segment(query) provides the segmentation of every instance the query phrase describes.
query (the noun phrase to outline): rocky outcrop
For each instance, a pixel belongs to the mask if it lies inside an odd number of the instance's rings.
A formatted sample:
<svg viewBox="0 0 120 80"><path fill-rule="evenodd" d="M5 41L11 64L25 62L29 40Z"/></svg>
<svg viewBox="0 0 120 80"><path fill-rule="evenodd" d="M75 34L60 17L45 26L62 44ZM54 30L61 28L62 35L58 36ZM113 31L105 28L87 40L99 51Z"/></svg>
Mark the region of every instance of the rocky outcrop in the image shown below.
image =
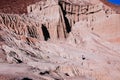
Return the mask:
<svg viewBox="0 0 120 80"><path fill-rule="evenodd" d="M73 29L67 42L63 42L51 43L43 41L32 41L34 42L33 44L31 39L27 40L23 39L20 39L18 35L13 33L8 30L1 29L3 35L1 35L1 39L3 39L3 43L1 46L2 53L5 58L6 64L0 66L1 67L0 72L5 71L3 72L8 72L7 73L0 75L2 76L9 79L13 78L18 79L22 79L26 78L38 80L44 80L44 79L48 80L61 79L59 80L67 79L65 80L73 79L80 80L78 79L87 80L89 79L94 80L96 79L101 80L110 80L117 79L119 80L120 78L118 74L120 73L119 68L119 61L120 63L119 56L119 51L120 49L115 49L118 47L114 47L110 44L106 42L94 34L89 31L91 30L83 28L87 25L82 22L79 24L80 23L75 24L75 26L73 26ZM81 26L83 27L79 27L80 24L84 24ZM117 73L112 73L114 71ZM11 65L7 64L10 63ZM30 41L30 43L27 42ZM72 43L74 42L75 44ZM10 75L11 77L8 76Z"/></svg>
<svg viewBox="0 0 120 80"><path fill-rule="evenodd" d="M16 80L120 80L120 54L120 45L114 45L106 40L116 41L116 39L119 40L119 14L108 6L104 5L101 1L93 0L90 1L86 0L81 1L75 0L59 0L61 1L53 0L45 0L28 6L27 8L28 14L8 14L0 13L0 79L5 80L11 80L9 79Z"/></svg>
<svg viewBox="0 0 120 80"><path fill-rule="evenodd" d="M95 10L87 14L85 18L83 19L88 23L88 27L91 31L92 32L98 35L104 39L109 41L113 40L115 40L114 43L116 42L117 43L119 43L119 34L118 36L119 32L118 30L120 30L119 26L117 25L120 25L119 23L120 19L120 17L119 19L120 14L118 14L118 12L113 9L110 9L112 8L106 5L101 2L100 3L95 5L94 7L93 5L93 10ZM106 22L103 24L103 23L105 20Z"/></svg>
<svg viewBox="0 0 120 80"><path fill-rule="evenodd" d="M53 1L52 5L51 2L52 1L46 1L48 2L43 3L45 2L41 3L42 2L34 4L29 6L28 8L29 16L35 18L35 20L36 20L41 23L43 28L41 29L45 29L47 33L43 34L45 35L49 36L47 37L53 40L55 40L59 39L64 40L67 36L68 35L66 30L67 30L64 18L63 13L60 7L56 1ZM34 15L35 14L37 15ZM53 16L54 15L56 16ZM48 34L50 35L47 35Z"/></svg>
<svg viewBox="0 0 120 80"><path fill-rule="evenodd" d="M9 22L8 23L7 28L11 23L10 27L11 25L15 30L14 32L19 34L23 34L30 37L34 38L38 38L41 40L46 40L46 41L50 39L53 40L58 40L56 39L63 40L68 37L68 36L72 29L72 26L77 22L82 21L86 21L87 25L88 28L94 33L99 35L105 39L113 42L115 41L119 42L119 31L116 31L120 29L119 28L119 14L106 5L99 1L94 2L85 1L81 1L77 2L68 0L69 1L60 0L62 1L52 0L49 1L40 1L39 3L33 4L27 7L28 15L22 15L24 16L15 15L18 17L18 21L17 25L15 24L14 20L12 21L9 20L9 18L5 17L6 20L4 20ZM107 29L103 29L104 25L105 26L110 26L111 24L109 25L111 19L111 22L112 21L114 17L118 17L118 19L115 21L114 19L114 23L117 25L112 25L111 27L111 29L115 30L111 33L111 31L110 33L108 27L105 28ZM102 19L110 20L108 22L100 27L99 25L98 28L96 24L101 24ZM22 30L16 30L18 28L14 28L16 27L14 26L19 26L19 23ZM117 35L117 37L114 37L114 35ZM52 15L56 15L56 17L55 17ZM100 18L97 16L101 16L101 18ZM104 30L108 30L109 31L104 31ZM56 10L55 11L55 12L52 11ZM12 19L11 16L10 18ZM27 19L29 18L30 20ZM6 23L8 22L5 22L6 25ZM51 3L52 1L52 5ZM112 15L114 16L111 16ZM112 17L109 17L110 16ZM114 28L115 27L117 28ZM12 31L12 28L11 29Z"/></svg>
<svg viewBox="0 0 120 80"><path fill-rule="evenodd" d="M57 0L53 0L53 4L49 4L49 2L38 3L33 5L31 5L28 7L28 11L30 14L31 15L32 13L32 17L38 18L37 20L43 19L40 21L42 22L47 26L55 24L59 25L60 25L61 29L59 29L59 31L56 29L53 29L56 31L49 31L49 28L48 31L50 32L50 36L52 34L55 40L56 37L56 39L60 36L61 39L68 37L68 33L70 33L72 29L72 26L77 22L82 21L86 21L88 29L92 30L90 31L109 41L115 42L115 41L119 42L119 31L116 30L119 30L119 26L116 26L119 25L119 16L118 11L116 11L107 5L107 3L105 6L104 2L98 1L94 2L90 1L81 1L76 3L76 2L68 0L69 1L66 1L62 0L57 2ZM62 20L63 22L58 23L59 19L58 21L53 23L49 21L52 20L54 20L49 17L50 15L51 17L54 13L49 14L45 14L49 11L50 12L52 12L52 8L55 9L55 7L51 7L51 5L54 5L59 6L60 11L58 10L56 10L57 12L54 14L57 14L62 13L58 16L62 15L62 19L60 21ZM107 23L100 26L98 24L102 24L101 20L102 22L103 20L101 19L108 20ZM105 26L109 26L111 25L110 23L115 23L117 25L114 25L112 24L112 26L108 28L108 27ZM110 30L109 28L111 28L113 30L112 33L110 32L109 31ZM112 18L116 19L114 22ZM35 15L33 14L38 14L37 16ZM45 17L41 17L42 15ZM58 13L57 13L58 11L60 12ZM37 17L39 16L40 14L40 17ZM116 16L117 18L117 19L115 18ZM54 26L58 27L56 25ZM59 32L57 33L56 33L57 31ZM58 34L58 35L54 35L56 34ZM116 39L115 37L116 34ZM44 18L44 22L43 20ZM64 23L65 21L65 25ZM98 25L98 27L96 26ZM105 30L109 30L107 31ZM48 9L50 10L47 10ZM117 28L114 28L115 27Z"/></svg>

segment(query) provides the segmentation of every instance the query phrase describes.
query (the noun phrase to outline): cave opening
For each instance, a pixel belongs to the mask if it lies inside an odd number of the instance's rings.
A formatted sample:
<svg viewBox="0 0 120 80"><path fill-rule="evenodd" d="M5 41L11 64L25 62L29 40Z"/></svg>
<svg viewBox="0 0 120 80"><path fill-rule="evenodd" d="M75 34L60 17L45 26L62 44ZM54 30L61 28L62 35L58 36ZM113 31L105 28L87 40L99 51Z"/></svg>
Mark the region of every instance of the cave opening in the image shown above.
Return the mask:
<svg viewBox="0 0 120 80"><path fill-rule="evenodd" d="M65 21L66 29L67 33L70 33L71 32L71 28L70 23L67 17L66 18L67 13L65 9L64 11L63 4L65 3L59 2L59 4L63 12L63 16Z"/></svg>
<svg viewBox="0 0 120 80"><path fill-rule="evenodd" d="M66 18L68 17L64 17L66 26L66 30L68 34L69 33L71 32L71 27L68 19Z"/></svg>
<svg viewBox="0 0 120 80"><path fill-rule="evenodd" d="M42 24L42 30L45 42L46 41L49 39L50 39L50 35L48 30L45 25Z"/></svg>

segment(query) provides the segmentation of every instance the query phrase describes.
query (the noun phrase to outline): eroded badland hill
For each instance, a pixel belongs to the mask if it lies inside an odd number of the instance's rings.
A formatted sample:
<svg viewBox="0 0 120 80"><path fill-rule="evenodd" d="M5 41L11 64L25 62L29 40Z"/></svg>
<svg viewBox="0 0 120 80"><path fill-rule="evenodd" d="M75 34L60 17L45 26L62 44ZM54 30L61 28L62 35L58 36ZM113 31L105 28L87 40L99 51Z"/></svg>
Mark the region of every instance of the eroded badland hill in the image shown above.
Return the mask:
<svg viewBox="0 0 120 80"><path fill-rule="evenodd" d="M0 63L0 80L120 80L120 22L120 7L112 4L104 0L1 0L0 5Z"/></svg>

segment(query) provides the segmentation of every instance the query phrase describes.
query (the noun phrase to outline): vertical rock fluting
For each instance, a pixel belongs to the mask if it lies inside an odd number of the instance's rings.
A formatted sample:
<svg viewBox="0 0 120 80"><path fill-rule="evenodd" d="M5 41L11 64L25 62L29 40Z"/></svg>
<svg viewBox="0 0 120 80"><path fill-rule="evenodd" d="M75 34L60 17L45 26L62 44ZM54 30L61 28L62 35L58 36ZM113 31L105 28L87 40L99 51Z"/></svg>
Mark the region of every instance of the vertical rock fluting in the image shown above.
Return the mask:
<svg viewBox="0 0 120 80"><path fill-rule="evenodd" d="M72 26L77 22L81 20L81 15L83 15L87 14L87 13L89 9L90 4L86 4L84 1L82 4L72 3L69 1L63 1L65 0L59 1L55 0L51 0L49 1L45 1L31 5L27 7L29 16L33 17L33 18L39 22L44 25L44 28L45 26L47 30L47 34L48 32L50 36L49 38L53 40L59 39L63 39L62 40L68 37L68 35L71 31L72 30ZM45 34L44 32L43 34ZM53 16L54 15L56 16Z"/></svg>
<svg viewBox="0 0 120 80"><path fill-rule="evenodd" d="M47 33L44 32L43 29L42 29L44 36L45 39L47 36L47 34L45 37L45 34L49 33L49 37L47 37L53 40L57 40L58 39L63 40L65 39L67 35L65 22L64 18L63 13L60 7L56 1L53 1L51 5L51 1L46 1L48 2L42 2L28 6L28 10L29 16L33 17L42 24L42 26L46 27L44 29L46 28L46 31ZM37 15L34 15L35 14Z"/></svg>
<svg viewBox="0 0 120 80"><path fill-rule="evenodd" d="M83 1L75 0L77 1L65 0L59 0L61 1L55 0L40 0L40 2L31 5L27 7L28 16L25 15L26 18L27 16L33 20L31 21L28 20L26 24L23 16L21 16L17 15L12 17L9 17L12 15L6 16L3 14L1 14L1 23L4 23L7 28L13 31L18 34L22 35L26 35L30 37L37 38L38 38L41 40L48 40L50 39L55 40L60 39L62 40L68 37L68 35L71 31L72 30L72 26L77 22L82 21L86 21L87 25L91 31L97 34L102 34L101 36L104 38L106 38L106 36L110 36L106 39L113 42L115 41L119 41L119 32L115 30L118 28L118 29L119 31L119 26L114 30L113 28L114 26L119 25L119 19L117 18L116 22L114 19L114 24L115 23L117 22L117 24L116 25L112 25L111 27L114 31L113 30L112 36L108 34L112 34L109 32L109 29L105 29L104 30L102 26L110 26L110 21L108 21L108 24L105 24L101 26L94 27L98 25L94 23L96 23L101 22L101 18L105 18L107 21L110 17L111 19L112 22L112 18L116 17L119 17L119 14L115 14L119 11L114 11L109 7L110 5L109 3L108 6L104 5L103 3L107 4L107 2L105 1L99 2L101 1L93 1L95 2L89 1ZM115 35L117 34L117 38L115 39L113 36ZM20 27L18 29L20 30L17 30L16 26ZM46 28L47 33L44 32L45 28ZM42 28L43 24L44 26L45 27L43 30ZM115 15L114 16L114 17L112 16L111 18L110 15ZM29 34L26 33L28 32ZM118 6L117 7L118 9ZM3 15L5 16L2 16Z"/></svg>
<svg viewBox="0 0 120 80"><path fill-rule="evenodd" d="M31 80L68 80L120 80L120 69L119 65L120 61L120 48L109 43L100 38L101 34L110 35L114 33L113 37L117 31L119 37L119 14L116 14L113 10L101 3L96 4L85 2L88 0L81 0L81 4L77 3L79 0L59 0L60 2L56 0L44 0L40 2L29 6L28 7L28 14L19 15L17 14L6 14L0 13L0 79L8 78L8 80L13 79L8 76L14 77L16 74L16 80L20 77L20 80L28 79ZM66 39L65 41L58 41ZM112 20L116 20L113 23ZM108 26L110 29L112 30L108 30ZM4 76L3 72L6 73ZM4 64L4 62L8 62ZM94 0L92 1L98 1ZM55 41L56 42L50 42Z"/></svg>
<svg viewBox="0 0 120 80"><path fill-rule="evenodd" d="M26 23L25 25L24 21L22 21L21 17L19 15L15 15L7 14L9 15L1 13L0 16L0 24L4 26L2 27L9 29L9 30L14 32L15 33L19 35L26 35ZM7 27L4 27L5 26Z"/></svg>
<svg viewBox="0 0 120 80"><path fill-rule="evenodd" d="M24 19L26 18L22 16L15 14L17 15L10 14L6 14L0 13L0 23L1 27L0 25L1 29L5 29L10 31L11 32L16 34L20 36L24 36L29 38L29 37L38 39L42 40L42 38L43 37L39 36L43 34L41 33L40 32L39 26L40 27L37 23L33 22L30 20Z"/></svg>
<svg viewBox="0 0 120 80"><path fill-rule="evenodd" d="M120 42L119 39L120 41L119 31L120 29L119 24L120 26L119 22L120 20L119 15L120 17L119 10L119 6L115 6L115 7L109 5L111 4L105 1L101 2L102 1L93 1L95 2L90 1L89 3L85 2L83 2L83 4L76 3L72 3L72 0L71 2L69 1L65 1L63 0L59 2L59 4L61 7L64 15L64 19L66 24L66 30L69 34L70 31L71 33L72 27L76 22L83 21L85 21L87 25L86 27L92 31L90 32L92 32L107 40L111 42ZM103 24L102 25L102 20L104 23L104 20L107 20L107 22ZM116 9L113 8L117 7L116 8ZM101 25L98 25L99 24Z"/></svg>

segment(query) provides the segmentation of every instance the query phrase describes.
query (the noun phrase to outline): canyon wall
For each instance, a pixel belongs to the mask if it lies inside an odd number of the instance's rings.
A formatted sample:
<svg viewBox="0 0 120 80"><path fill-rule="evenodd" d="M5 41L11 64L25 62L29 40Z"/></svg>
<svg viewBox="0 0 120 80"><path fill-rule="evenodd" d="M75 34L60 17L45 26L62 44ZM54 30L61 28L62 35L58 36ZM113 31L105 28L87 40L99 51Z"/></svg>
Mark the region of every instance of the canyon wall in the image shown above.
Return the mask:
<svg viewBox="0 0 120 80"><path fill-rule="evenodd" d="M28 15L33 18L39 23L43 25L47 30L47 31L49 34L50 39L52 40L56 40L58 39L63 40L67 37L68 33L67 32L67 28L65 23L64 16L62 10L56 1L52 1L52 4L51 1L45 1L47 2L38 3L28 6Z"/></svg>
<svg viewBox="0 0 120 80"><path fill-rule="evenodd" d="M62 19L63 22L65 22L63 31L60 31L60 28L59 30L61 34L62 32L62 38L68 37L68 33L70 33L72 29L72 26L77 22L82 21L86 21L87 26L91 31L92 32L98 35L104 39L110 41L115 42L119 42L119 32L120 28L119 25L120 17L119 19L120 14L117 12L120 10L114 10L113 7L110 6L106 4L103 3L105 3L104 1L102 2L98 0L91 2L93 1L86 1L82 2L82 1L76 3L75 1L71 1L69 0L65 1L63 0L59 1L55 0L52 1L58 6L61 11ZM36 18L44 14L44 16L47 16L46 19L48 22L46 21L47 24L51 24L51 23L48 16L50 16L55 15L60 13L55 12L55 14L53 13L52 13L48 15L43 12L51 12L53 11L49 9L53 7L51 7L50 6L48 1L48 3L42 2L44 3L35 4L28 6L28 13L33 14L33 16ZM104 21L105 19L106 21L106 23L102 24ZM35 16L34 14L38 14L38 16ZM55 7L52 8L56 9L55 8ZM48 8L49 10L46 9ZM57 11L59 11L58 9ZM63 33L64 31L64 35ZM40 20L40 17L39 18Z"/></svg>
<svg viewBox="0 0 120 80"><path fill-rule="evenodd" d="M34 1L30 3L30 1L29 4L26 4L27 2L24 4L25 10L22 11L14 9L14 10L19 11L23 13L27 13L29 14L23 16L25 17L29 16L27 17L31 18L31 21L28 21L28 25L32 23L32 25L37 26L35 31L37 30L40 31L35 34L39 34L39 39L42 40L47 40L49 39L56 40L58 39L63 40L69 36L69 34L72 30L72 25L73 27L75 23L81 21L86 21L87 26L91 31L92 32L98 35L104 39L113 42L119 42L120 37L119 34L120 27L119 26L120 16L118 12L120 10L117 10L117 11L113 9L113 6L109 5L106 1L102 1L102 2L98 0L94 1L90 1L84 0L86 1L82 1L76 0L78 1L64 0L59 1L57 0L52 0L48 1L40 0L40 2ZM22 15L20 17L25 21ZM106 23L102 24L104 21L105 19L106 21ZM9 9L6 8L6 11L7 9L9 14ZM27 23L21 22L25 25ZM16 12L12 11L15 13L19 13L20 12ZM29 32L31 31L30 29L26 32L30 31ZM7 24L10 24L9 20L8 21L9 23ZM37 2L35 4L33 2ZM1 2L4 3L5 5L5 2ZM30 4L32 3L34 4ZM22 6L21 8L23 8ZM1 8L0 10L2 10ZM30 6L27 6L28 5Z"/></svg>
<svg viewBox="0 0 120 80"><path fill-rule="evenodd" d="M40 2L34 3L28 6L24 4L26 4L26 0L25 0L23 4L21 4L27 7L24 10L22 6L17 11L16 6L12 5L14 14L7 14L12 12L8 8L4 11L7 12L7 9L9 13L0 13L0 80L120 80L120 44L114 45L107 41L115 42L113 43L119 42L120 24L120 14L110 6L98 0L58 0L40 0ZM27 0L29 2L31 3L31 0ZM25 12L27 14L21 14ZM17 4L20 1L18 0Z"/></svg>

